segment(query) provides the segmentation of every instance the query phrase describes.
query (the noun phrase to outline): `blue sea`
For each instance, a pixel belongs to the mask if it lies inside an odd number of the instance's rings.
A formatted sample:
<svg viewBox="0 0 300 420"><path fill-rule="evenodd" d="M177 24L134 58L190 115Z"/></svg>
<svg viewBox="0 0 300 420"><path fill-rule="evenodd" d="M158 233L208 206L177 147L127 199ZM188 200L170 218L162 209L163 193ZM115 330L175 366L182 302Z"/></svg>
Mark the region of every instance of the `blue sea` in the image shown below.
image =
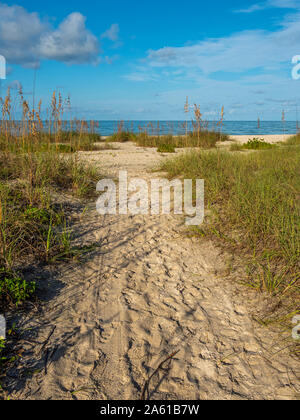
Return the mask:
<svg viewBox="0 0 300 420"><path fill-rule="evenodd" d="M295 134L299 131L300 125L294 121L286 121L284 124L280 121L260 121L260 128L257 121L225 121L222 128L222 132L233 135L246 135L255 136L287 134ZM178 135L182 135L186 133L185 121L124 121L122 130L138 133L147 130L148 134L161 135L169 134ZM95 130L97 132L104 136L108 136L118 131L119 123L115 121L98 121ZM218 130L215 122L208 122L208 128ZM192 123L188 121L188 131L192 131Z"/></svg>

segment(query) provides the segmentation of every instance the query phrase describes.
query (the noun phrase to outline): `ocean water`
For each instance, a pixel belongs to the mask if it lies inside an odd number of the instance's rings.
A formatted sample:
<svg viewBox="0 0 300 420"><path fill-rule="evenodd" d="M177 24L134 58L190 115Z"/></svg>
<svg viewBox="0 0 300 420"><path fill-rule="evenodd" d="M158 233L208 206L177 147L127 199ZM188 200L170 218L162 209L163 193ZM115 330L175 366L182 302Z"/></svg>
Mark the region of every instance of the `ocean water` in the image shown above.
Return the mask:
<svg viewBox="0 0 300 420"><path fill-rule="evenodd" d="M87 128L85 125L84 130L93 130L97 133L103 136L109 136L117 132L121 125L123 130L138 133L146 130L149 135L165 135L169 134L178 135L184 135L186 132L186 122L182 121L124 121L121 123L117 121L87 121ZM295 121L286 121L284 124L280 121L261 121L259 128L257 121L223 121L222 133L233 135L247 135L257 137L274 134L277 135L285 134L292 135L300 131L300 123ZM63 120L61 128L64 132L71 129L70 122ZM207 129L219 131L220 129L215 122L208 122ZM81 121L78 120L78 123L72 122L72 129L81 130ZM193 126L192 122L187 122L188 131L193 131ZM45 131L48 131L49 121L43 121ZM22 128L21 121L14 121L15 126L19 123ZM1 129L1 121L0 123L0 131ZM54 130L53 122L52 129Z"/></svg>
<svg viewBox="0 0 300 420"><path fill-rule="evenodd" d="M259 129L257 121L225 121L222 128L222 132L233 135L242 135L259 136L275 134L295 134L299 131L296 126L300 127L300 125L293 121L286 121L284 124L280 121L261 121ZM158 134L162 135L169 134L178 135L185 134L186 130L184 121L125 121L123 124L123 129L132 132L137 133L146 129L151 134ZM116 132L117 132L119 123L115 121L98 121L95 130L103 136L108 136ZM208 129L216 129L216 122L209 122ZM192 123L188 121L188 130L192 131Z"/></svg>

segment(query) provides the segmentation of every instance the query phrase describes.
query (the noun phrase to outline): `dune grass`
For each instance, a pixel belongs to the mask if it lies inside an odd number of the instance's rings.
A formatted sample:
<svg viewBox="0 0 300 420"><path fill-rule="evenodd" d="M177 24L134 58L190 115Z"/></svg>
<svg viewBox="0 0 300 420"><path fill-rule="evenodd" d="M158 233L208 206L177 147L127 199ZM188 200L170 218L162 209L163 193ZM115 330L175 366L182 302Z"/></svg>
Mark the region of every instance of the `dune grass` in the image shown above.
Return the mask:
<svg viewBox="0 0 300 420"><path fill-rule="evenodd" d="M250 154L237 155L226 151L192 151L162 163L162 170L167 171L171 177L181 176L187 179L204 179L206 184L206 208L209 214L204 225L197 227L196 234L213 236L232 251L245 256L246 273L243 281L253 288L270 293L280 299L281 316L289 318L300 312L300 172L300 147L283 147L267 150L260 150Z"/></svg>
<svg viewBox="0 0 300 420"><path fill-rule="evenodd" d="M62 153L74 153L78 151L93 151L100 150L102 145L99 144L102 140L100 135L96 135L92 133L86 133L82 134L74 132L66 133L68 132L62 132L57 136L41 131L36 132L34 134L27 134L23 136L16 136L12 130L9 134L4 134L3 131L0 135L0 151L10 151L15 153L22 152L39 152L56 151Z"/></svg>
<svg viewBox="0 0 300 420"><path fill-rule="evenodd" d="M191 147L208 149L215 148L218 142L229 141L229 136L212 131L203 130L198 133L195 132L189 133L185 136L179 136L167 135L159 136L151 135L146 132L142 132L138 134L123 132L117 133L107 139L108 142L121 142L134 141L139 147L160 148L170 147L177 148L187 148Z"/></svg>
<svg viewBox="0 0 300 420"><path fill-rule="evenodd" d="M0 98L0 314L24 306L27 300L36 300L37 283L28 279L27 270L31 271L38 265L49 264L76 258L89 251L88 247L84 249L75 248L72 243L72 228L73 218L69 210L72 195L79 198L90 197L95 194L95 187L98 177L95 170L82 164L79 159L77 152L98 150L103 147L109 147L105 143L99 144L102 140L100 135L94 133L94 123L90 123L91 132L84 121L71 120L67 125L62 121L63 109L61 96L53 95L51 105L47 113L51 118L46 128L41 120L41 102L38 109L30 109L20 90L19 97L11 98L10 89L4 99ZM12 328L7 333L7 340L0 339L0 382L7 370L19 356L15 350L15 340L11 340ZM22 104L22 121L14 118L13 104ZM5 394L0 385L0 398Z"/></svg>
<svg viewBox="0 0 300 420"><path fill-rule="evenodd" d="M147 147L159 147L162 145L170 145L176 148L187 148L191 147L208 149L216 147L216 144L220 141L228 141L228 135L220 135L220 133L209 131L204 130L198 133L190 133L186 136L175 136L169 135L165 136L153 137L143 133L139 134L135 140L138 146Z"/></svg>
<svg viewBox="0 0 300 420"><path fill-rule="evenodd" d="M248 139L250 140L245 144L233 144L230 149L232 151L254 150L265 150L272 149L278 146L275 145L267 142L263 139L255 138L252 139Z"/></svg>
<svg viewBox="0 0 300 420"><path fill-rule="evenodd" d="M81 198L88 197L94 194L96 183L98 179L96 171L81 164L75 155L70 156L62 155L55 150L50 152L20 153L0 153L0 314L24 305L27 300L35 301L37 286L35 281L28 280L26 270L39 265L57 263L61 261L72 260L89 251L82 249L75 248L72 243L72 226L73 220L68 208L69 198L57 202L56 198L68 194ZM12 364L17 356L14 349L15 341L8 337L8 342L0 339L0 400L1 398L1 377Z"/></svg>
<svg viewBox="0 0 300 420"><path fill-rule="evenodd" d="M161 144L160 144L157 150L158 153L175 153L176 151L175 147L173 146L175 145L163 143Z"/></svg>
<svg viewBox="0 0 300 420"><path fill-rule="evenodd" d="M81 198L87 197L94 193L97 175L93 169L89 169L80 164L75 156L64 157L54 152L27 154L19 154L5 153L0 156L0 267L12 278L14 271L31 263L40 261L49 262L55 255L65 253L70 249L70 240L68 216L64 208L56 203L53 195L62 192ZM11 293L7 294L7 288L0 288L0 301L15 304L21 303L17 290L15 299ZM21 274L17 274L15 278L19 278ZM0 277L0 286L3 281Z"/></svg>
<svg viewBox="0 0 300 420"><path fill-rule="evenodd" d="M131 141L135 141L136 137L137 136L133 133L127 131L123 131L119 131L116 133L115 133L107 139L107 142L110 143L118 142L123 143Z"/></svg>
<svg viewBox="0 0 300 420"><path fill-rule="evenodd" d="M287 145L293 146L298 145L300 145L300 133L296 134L295 136L291 136L285 143Z"/></svg>
<svg viewBox="0 0 300 420"><path fill-rule="evenodd" d="M71 219L64 205L56 203L56 197L61 193L80 198L90 197L95 194L95 186L98 179L97 172L91 167L87 167L80 162L76 152L95 150L95 142L101 142L101 136L87 131L85 122L70 122L79 130L67 132L63 131L61 122L62 112L57 104L52 102L51 114L55 120L49 122L49 131L45 129L37 111L31 110L24 100L23 105L23 121L13 122L10 105L12 101L9 91L7 96L2 102L2 118L0 126L0 312L7 306L19 305L25 300L32 297L35 291L35 286L26 282L22 275L24 269L34 263L43 262L48 263L59 255L67 257L72 255L70 223Z"/></svg>

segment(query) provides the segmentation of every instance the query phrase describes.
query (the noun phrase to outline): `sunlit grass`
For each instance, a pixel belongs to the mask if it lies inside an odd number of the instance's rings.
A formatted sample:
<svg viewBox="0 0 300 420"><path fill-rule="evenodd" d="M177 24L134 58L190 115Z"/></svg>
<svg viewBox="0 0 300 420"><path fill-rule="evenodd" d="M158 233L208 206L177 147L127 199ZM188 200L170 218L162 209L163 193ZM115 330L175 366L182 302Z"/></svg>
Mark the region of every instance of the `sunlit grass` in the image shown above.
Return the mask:
<svg viewBox="0 0 300 420"><path fill-rule="evenodd" d="M197 228L199 235L212 235L234 252L244 255L247 267L251 267L247 272L243 281L255 289L268 292L285 302L282 306L292 313L300 311L299 287L300 283L300 148L286 146L239 155L224 151L192 151L164 162L161 168L172 177L182 176L187 179L205 179L206 208L210 213L204 225Z"/></svg>
<svg viewBox="0 0 300 420"><path fill-rule="evenodd" d="M71 255L70 217L64 207L56 203L54 196L58 193L68 194L80 198L90 197L94 194L98 176L95 170L80 163L77 155L77 151L93 151L108 146L104 143L99 145L102 140L100 135L95 133L93 124L90 133L85 122L71 121L68 126L74 128L65 132L62 120L63 110L61 97L53 95L51 105L51 120L46 128L40 117L41 103L38 110L31 110L20 91L19 97L23 110L23 121L14 121L12 117L12 99L9 92L2 102L2 118L0 126L0 274L0 307L19 304L33 295L35 285L27 286L21 271L32 263L43 262L49 263L57 255Z"/></svg>

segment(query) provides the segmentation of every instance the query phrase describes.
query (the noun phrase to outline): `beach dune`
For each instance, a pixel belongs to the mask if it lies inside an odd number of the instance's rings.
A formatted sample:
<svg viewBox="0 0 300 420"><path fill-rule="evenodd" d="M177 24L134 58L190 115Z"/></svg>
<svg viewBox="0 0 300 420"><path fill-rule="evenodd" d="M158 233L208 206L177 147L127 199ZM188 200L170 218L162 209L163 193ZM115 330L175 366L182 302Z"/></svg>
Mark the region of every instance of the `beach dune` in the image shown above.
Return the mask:
<svg viewBox="0 0 300 420"><path fill-rule="evenodd" d="M244 144L246 143L251 139L255 138L264 139L266 142L271 143L285 142L286 140L292 136L289 134L287 135L279 134L277 135L259 135L261 136L253 135L231 135L230 138L235 141Z"/></svg>

